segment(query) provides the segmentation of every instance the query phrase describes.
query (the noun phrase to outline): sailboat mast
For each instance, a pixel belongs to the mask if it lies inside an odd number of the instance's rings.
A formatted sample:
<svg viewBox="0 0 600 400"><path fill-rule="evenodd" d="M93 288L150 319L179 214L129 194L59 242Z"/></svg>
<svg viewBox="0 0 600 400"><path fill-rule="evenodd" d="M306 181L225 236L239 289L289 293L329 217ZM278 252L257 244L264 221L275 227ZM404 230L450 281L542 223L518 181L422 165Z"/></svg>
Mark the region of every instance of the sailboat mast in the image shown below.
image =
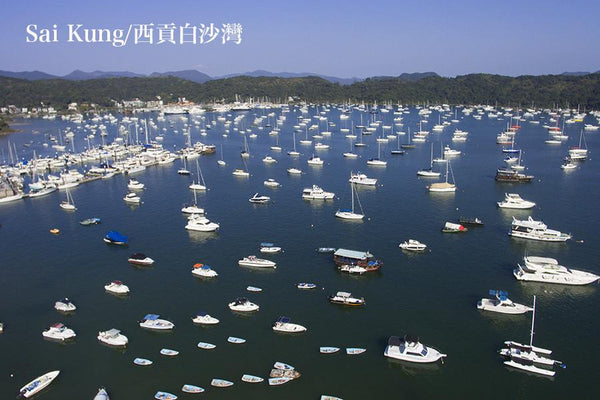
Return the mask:
<svg viewBox="0 0 600 400"><path fill-rule="evenodd" d="M535 309L536 301L536 297L534 294L533 300L533 304L532 321L530 337L530 347L533 346L534 329L535 319Z"/></svg>

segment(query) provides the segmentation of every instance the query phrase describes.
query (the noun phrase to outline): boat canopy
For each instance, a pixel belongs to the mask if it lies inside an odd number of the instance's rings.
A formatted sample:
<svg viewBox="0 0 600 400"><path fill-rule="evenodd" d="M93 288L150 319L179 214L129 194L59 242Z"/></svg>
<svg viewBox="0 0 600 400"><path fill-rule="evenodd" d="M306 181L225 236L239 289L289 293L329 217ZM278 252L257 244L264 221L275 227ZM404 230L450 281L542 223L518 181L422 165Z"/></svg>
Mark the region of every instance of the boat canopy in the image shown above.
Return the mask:
<svg viewBox="0 0 600 400"><path fill-rule="evenodd" d="M112 241L119 242L126 242L128 241L128 237L123 235L117 231L110 231L106 234L106 238Z"/></svg>
<svg viewBox="0 0 600 400"><path fill-rule="evenodd" d="M119 335L121 331L117 329L113 328L109 330L105 332L104 332L106 336L115 336Z"/></svg>
<svg viewBox="0 0 600 400"><path fill-rule="evenodd" d="M201 311L197 313L197 316L202 317L206 316L207 315L209 314L205 313L207 312Z"/></svg>
<svg viewBox="0 0 600 400"><path fill-rule="evenodd" d="M343 292L339 291L341 292L337 292L336 296L343 297L348 298L346 297L351 297L351 293L347 292Z"/></svg>
<svg viewBox="0 0 600 400"><path fill-rule="evenodd" d="M388 345L393 346L399 346L404 343L404 339L401 338L397 336L391 336L388 340Z"/></svg>
<svg viewBox="0 0 600 400"><path fill-rule="evenodd" d="M142 260L148 257L145 254L141 253L135 253L130 256L131 259L140 260Z"/></svg>
<svg viewBox="0 0 600 400"><path fill-rule="evenodd" d="M155 314L148 314L143 318L146 320L157 320L159 317L159 315Z"/></svg>
<svg viewBox="0 0 600 400"><path fill-rule="evenodd" d="M264 242L259 245L262 247L273 247L274 245L274 243Z"/></svg>
<svg viewBox="0 0 600 400"><path fill-rule="evenodd" d="M343 257L355 259L366 259L373 256L368 252L358 251L353 250L343 249L340 248L335 251L334 256L341 257ZM350 211L352 210L348 210L346 211Z"/></svg>
<svg viewBox="0 0 600 400"><path fill-rule="evenodd" d="M284 323L288 323L292 320L290 318L285 316L282 316L278 318L277 322Z"/></svg>
<svg viewBox="0 0 600 400"><path fill-rule="evenodd" d="M419 341L419 337L415 335L407 334L404 337L404 342L409 343L418 343Z"/></svg>

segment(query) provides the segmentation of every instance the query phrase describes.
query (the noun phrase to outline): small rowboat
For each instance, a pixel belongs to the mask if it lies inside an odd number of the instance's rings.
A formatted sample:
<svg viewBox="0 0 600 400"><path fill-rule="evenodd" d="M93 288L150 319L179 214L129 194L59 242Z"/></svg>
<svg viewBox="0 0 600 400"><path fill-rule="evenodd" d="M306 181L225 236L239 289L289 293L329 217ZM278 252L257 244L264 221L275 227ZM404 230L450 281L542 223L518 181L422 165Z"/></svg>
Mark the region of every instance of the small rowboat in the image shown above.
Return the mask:
<svg viewBox="0 0 600 400"><path fill-rule="evenodd" d="M331 347L325 346L319 348L321 354L330 354L338 352L341 349L338 347Z"/></svg>
<svg viewBox="0 0 600 400"><path fill-rule="evenodd" d="M233 337L229 336L227 340L229 343L238 344L242 344L246 342L246 340L242 338Z"/></svg>
<svg viewBox="0 0 600 400"><path fill-rule="evenodd" d="M364 353L367 350L363 348L346 348L346 353L350 355L355 355Z"/></svg>
<svg viewBox="0 0 600 400"><path fill-rule="evenodd" d="M160 354L162 355L171 356L177 356L179 353L179 351L169 349L165 348L164 348L160 350Z"/></svg>
<svg viewBox="0 0 600 400"><path fill-rule="evenodd" d="M133 362L134 362L134 364L142 366L148 366L152 364L153 362L150 360L142 358L135 358Z"/></svg>
<svg viewBox="0 0 600 400"><path fill-rule="evenodd" d="M247 291L254 292L260 292L263 290L260 288L252 286L248 286L246 289Z"/></svg>
<svg viewBox="0 0 600 400"><path fill-rule="evenodd" d="M188 384L184 384L181 390L186 393L200 393L204 392L204 389L200 387L193 385Z"/></svg>
<svg viewBox="0 0 600 400"><path fill-rule="evenodd" d="M274 368L278 369L287 370L293 370L296 369L292 366L285 363L279 362L275 362L274 364Z"/></svg>
<svg viewBox="0 0 600 400"><path fill-rule="evenodd" d="M217 387L228 387L233 385L235 383L226 380L215 378L211 380L211 385Z"/></svg>
<svg viewBox="0 0 600 400"><path fill-rule="evenodd" d="M312 283L298 283L297 286L298 289L314 289L318 286L316 284Z"/></svg>
<svg viewBox="0 0 600 400"><path fill-rule="evenodd" d="M22 387L20 390L19 396L22 396L26 398L33 396L49 385L55 378L59 375L60 371L56 370L47 373L41 376L36 378Z"/></svg>
<svg viewBox="0 0 600 400"><path fill-rule="evenodd" d="M159 391L155 394L154 398L158 400L176 400L178 397L176 395L166 392Z"/></svg>
<svg viewBox="0 0 600 400"><path fill-rule="evenodd" d="M336 248L322 247L317 249L317 252L324 253L332 253L336 251Z"/></svg>
<svg viewBox="0 0 600 400"><path fill-rule="evenodd" d="M344 400L338 397L327 395L321 395L320 400Z"/></svg>
<svg viewBox="0 0 600 400"><path fill-rule="evenodd" d="M295 379L300 377L301 373L295 370L289 370L275 369L276 368L272 369L269 376L272 378L286 378Z"/></svg>
<svg viewBox="0 0 600 400"><path fill-rule="evenodd" d="M98 392L94 398L94 400L109 400L109 397L107 392L105 388L101 387L102 388L99 388Z"/></svg>
<svg viewBox="0 0 600 400"><path fill-rule="evenodd" d="M216 345L209 343L203 342L199 342L197 345L199 348L208 350L213 349L217 346Z"/></svg>
<svg viewBox="0 0 600 400"><path fill-rule="evenodd" d="M61 231L57 228L53 228L49 230L50 233L55 234L59 234L60 232Z"/></svg>
<svg viewBox="0 0 600 400"><path fill-rule="evenodd" d="M259 383L264 381L265 380L261 377L256 376L247 374L244 374L241 379L243 381L249 383Z"/></svg>
<svg viewBox="0 0 600 400"><path fill-rule="evenodd" d="M269 378L268 382L270 383L268 384L272 386L277 385L281 385L286 383L292 380L292 378L282 377L280 378Z"/></svg>

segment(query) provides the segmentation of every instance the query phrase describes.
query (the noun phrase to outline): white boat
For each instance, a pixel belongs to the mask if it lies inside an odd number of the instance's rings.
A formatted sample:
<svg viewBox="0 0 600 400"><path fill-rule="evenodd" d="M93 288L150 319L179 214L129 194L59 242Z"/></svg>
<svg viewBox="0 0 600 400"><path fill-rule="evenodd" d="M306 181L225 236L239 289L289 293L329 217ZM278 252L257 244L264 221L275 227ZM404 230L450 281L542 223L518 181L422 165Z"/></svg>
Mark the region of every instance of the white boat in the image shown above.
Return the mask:
<svg viewBox="0 0 600 400"><path fill-rule="evenodd" d="M433 142L431 145L430 168L419 170L417 173L418 176L429 177L438 177L441 175L440 172L433 171Z"/></svg>
<svg viewBox="0 0 600 400"><path fill-rule="evenodd" d="M238 298L234 301L228 304L229 308L233 311L244 312L249 312L258 311L260 307L257 304L250 302L247 298L241 297L239 298Z"/></svg>
<svg viewBox="0 0 600 400"><path fill-rule="evenodd" d="M108 292L119 295L128 294L129 292L129 288L119 280L116 280L104 286L105 290Z"/></svg>
<svg viewBox="0 0 600 400"><path fill-rule="evenodd" d="M277 160L270 156L265 156L262 160L263 162L268 164L277 163Z"/></svg>
<svg viewBox="0 0 600 400"><path fill-rule="evenodd" d="M564 242L571 239L571 235L547 228L547 226L542 221L534 220L530 217L526 220L518 220L513 215L513 222L512 220L511 230L508 234L512 237L551 242Z"/></svg>
<svg viewBox="0 0 600 400"><path fill-rule="evenodd" d="M518 268L513 271L515 278L522 281L527 281L553 283L571 285L584 285L600 281L600 276L589 272L567 268L567 267L560 265L556 259L546 257L528 256L524 256L524 266L518 265Z"/></svg>
<svg viewBox="0 0 600 400"><path fill-rule="evenodd" d="M228 387L233 385L233 382L231 382L226 380L215 378L211 380L211 385L217 387Z"/></svg>
<svg viewBox="0 0 600 400"><path fill-rule="evenodd" d="M236 344L242 344L246 342L246 339L230 336L229 336L227 340L229 343Z"/></svg>
<svg viewBox="0 0 600 400"><path fill-rule="evenodd" d="M71 329L67 328L66 326L61 323L56 323L51 326L46 330L42 332L43 337L48 339L64 341L76 337L75 332Z"/></svg>
<svg viewBox="0 0 600 400"><path fill-rule="evenodd" d="M126 195L123 199L125 202L133 204L137 204L141 203L141 199L136 193L132 192L127 194Z"/></svg>
<svg viewBox="0 0 600 400"><path fill-rule="evenodd" d="M197 347L205 350L211 350L217 347L216 346L216 345L209 343L203 342L199 342L197 345Z"/></svg>
<svg viewBox="0 0 600 400"><path fill-rule="evenodd" d="M174 324L172 322L159 318L160 316L156 314L148 314L139 322L139 326L143 328L154 330L171 330L174 328Z"/></svg>
<svg viewBox="0 0 600 400"><path fill-rule="evenodd" d="M60 300L55 302L54 308L58 311L65 312L71 312L76 310L76 306L67 298L64 298Z"/></svg>
<svg viewBox="0 0 600 400"><path fill-rule="evenodd" d="M270 254L274 253L278 253L282 251L282 248L274 245L274 243L272 243L264 242L260 244L260 252L263 253L270 253Z"/></svg>
<svg viewBox="0 0 600 400"><path fill-rule="evenodd" d="M509 293L499 290L490 290L489 294L494 296L494 299L482 298L477 304L477 308L481 310L489 311L507 314L522 314L533 310L533 308L528 306L512 302L507 296Z"/></svg>
<svg viewBox="0 0 600 400"><path fill-rule="evenodd" d="M264 195L260 195L257 193L255 193L249 200L249 202L259 204L264 204L270 202L271 198L268 196Z"/></svg>
<svg viewBox="0 0 600 400"><path fill-rule="evenodd" d="M321 395L320 400L342 400L344 399L335 396L327 395Z"/></svg>
<svg viewBox="0 0 600 400"><path fill-rule="evenodd" d="M572 170L577 168L577 164L574 162L573 161L571 157L566 157L564 161L561 165L561 168L564 170Z"/></svg>
<svg viewBox="0 0 600 400"><path fill-rule="evenodd" d="M365 304L364 298L359 298L353 297L351 293L347 292L341 292L341 291L329 296L329 301L333 303L338 304L352 306L361 306Z"/></svg>
<svg viewBox="0 0 600 400"><path fill-rule="evenodd" d="M242 177L248 177L250 176L249 172L245 171L241 169L235 169L232 174L232 175Z"/></svg>
<svg viewBox="0 0 600 400"><path fill-rule="evenodd" d="M99 389L95 397L94 396L94 400L110 400L109 396L105 388L99 388Z"/></svg>
<svg viewBox="0 0 600 400"><path fill-rule="evenodd" d="M66 189L66 201L62 201L60 204L60 207L65 210L70 211L75 211L76 209L72 196L70 193L69 189Z"/></svg>
<svg viewBox="0 0 600 400"><path fill-rule="evenodd" d="M323 346L319 348L320 353L323 354L332 354L337 352L341 349L338 347L327 346Z"/></svg>
<svg viewBox="0 0 600 400"><path fill-rule="evenodd" d="M132 264L145 266L152 265L155 261L151 258L142 253L134 253L128 258L128 262Z"/></svg>
<svg viewBox="0 0 600 400"><path fill-rule="evenodd" d="M22 387L19 392L19 397L23 397L28 398L33 396L38 393L51 384L54 379L58 376L60 372L59 370L55 370L47 373L43 375L36 378Z"/></svg>
<svg viewBox="0 0 600 400"><path fill-rule="evenodd" d="M352 274L362 274L369 271L366 268L358 265L346 264L339 266L339 271L342 272L346 272Z"/></svg>
<svg viewBox="0 0 600 400"><path fill-rule="evenodd" d="M377 158L372 158L367 161L366 164L370 166L381 167L385 167L387 164L387 162L381 159L380 153L381 143L378 139L378 154Z"/></svg>
<svg viewBox="0 0 600 400"><path fill-rule="evenodd" d="M205 217L198 214L192 214L188 219L188 223L186 224L185 229L195 231L208 232L212 232L218 230L220 226L218 223L212 222Z"/></svg>
<svg viewBox="0 0 600 400"><path fill-rule="evenodd" d="M153 364L154 363L150 360L143 358L135 358L133 362L134 362L134 364L142 366L148 366Z"/></svg>
<svg viewBox="0 0 600 400"><path fill-rule="evenodd" d="M313 185L312 188L304 188L302 194L302 198L306 200L326 200L334 198L334 193L325 191L317 185Z"/></svg>
<svg viewBox="0 0 600 400"><path fill-rule="evenodd" d="M218 276L218 273L214 270L208 265L201 263L196 263L193 267L192 274L202 277L208 277L210 278Z"/></svg>
<svg viewBox="0 0 600 400"><path fill-rule="evenodd" d="M536 203L526 200L522 199L519 194L513 193L505 193L505 200L501 202L497 202L498 207L502 208L517 209L529 209L535 207Z"/></svg>
<svg viewBox="0 0 600 400"><path fill-rule="evenodd" d="M361 214L355 213L355 209L354 194L355 193L354 186L355 184L351 182L350 184L351 188L351 209L341 209L336 212L335 216L342 219L355 220L361 220L364 218L364 214L362 214L362 206L360 200L358 196L358 192L356 192L357 201L361 210Z"/></svg>
<svg viewBox="0 0 600 400"><path fill-rule="evenodd" d="M246 289L247 291L252 292L262 292L263 289L258 287L252 286L247 286Z"/></svg>
<svg viewBox="0 0 600 400"><path fill-rule="evenodd" d="M306 332L307 328L303 326L298 324L291 323L291 318L283 316L278 318L279 319L273 323L272 329L277 332L294 333Z"/></svg>
<svg viewBox="0 0 600 400"><path fill-rule="evenodd" d="M199 165L198 159L196 159L196 164L197 176L196 181L192 182L193 183L189 185L189 189L196 190L207 190L207 187L203 177L203 175Z"/></svg>
<svg viewBox="0 0 600 400"><path fill-rule="evenodd" d="M444 156L453 156L460 155L461 153L461 151L449 148L451 147L447 145L444 148Z"/></svg>
<svg viewBox="0 0 600 400"><path fill-rule="evenodd" d="M366 349L364 348L355 348L351 347L353 348L346 348L346 354L351 355L357 355L366 352Z"/></svg>
<svg viewBox="0 0 600 400"><path fill-rule="evenodd" d="M584 134L582 129L579 140L579 145L570 149L569 150L569 155L572 160L585 160L587 157L588 151L586 147ZM583 140L583 148L582 145L582 138Z"/></svg>
<svg viewBox="0 0 600 400"><path fill-rule="evenodd" d="M179 355L179 351L174 350L165 348L164 348L160 350L160 354L162 355L169 356L175 356Z"/></svg>
<svg viewBox="0 0 600 400"><path fill-rule="evenodd" d="M264 186L271 187L279 187L280 185L275 179L271 178L270 178L263 182L264 184Z"/></svg>
<svg viewBox="0 0 600 400"><path fill-rule="evenodd" d="M315 289L317 286L316 284L312 283L306 283L302 282L304 283L299 283L296 285L298 289L307 290L311 289Z"/></svg>
<svg viewBox="0 0 600 400"><path fill-rule="evenodd" d="M140 190L144 189L145 185L142 183L134 179L130 179L127 186L130 191L136 190Z"/></svg>
<svg viewBox="0 0 600 400"><path fill-rule="evenodd" d="M215 318L204 312L199 312L197 315L192 318L192 321L197 324L210 325L214 325L219 323L219 319Z"/></svg>
<svg viewBox="0 0 600 400"><path fill-rule="evenodd" d="M249 383L260 383L264 381L264 378L252 375L246 374L244 374L241 379L243 381Z"/></svg>
<svg viewBox="0 0 600 400"><path fill-rule="evenodd" d="M180 175L190 175L191 173L187 168L186 164L187 156L182 156L183 162L183 167L178 170L177 173Z"/></svg>
<svg viewBox="0 0 600 400"><path fill-rule="evenodd" d="M403 339L397 336L391 336L388 341L388 344L384 352L384 356L405 361L419 363L432 363L444 358L446 355L433 348L426 346L420 342L418 337L407 335L405 335Z"/></svg>
<svg viewBox="0 0 600 400"><path fill-rule="evenodd" d="M281 385L293 380L293 378L287 377L276 377L274 378L269 378L268 381L269 385L272 386Z"/></svg>
<svg viewBox="0 0 600 400"><path fill-rule="evenodd" d="M161 391L157 391L154 397L155 399L160 400L176 400L178 397L176 395L166 392Z"/></svg>
<svg viewBox="0 0 600 400"><path fill-rule="evenodd" d="M426 249L427 245L416 240L412 239L408 239L408 240L404 242L399 244L399 246L402 250L413 251L423 251Z"/></svg>
<svg viewBox="0 0 600 400"><path fill-rule="evenodd" d="M189 384L184 384L182 387L182 392L187 393L193 393L191 394L197 393L201 393L205 391L204 389L198 386L193 385Z"/></svg>
<svg viewBox="0 0 600 400"><path fill-rule="evenodd" d="M238 265L243 266L249 267L266 268L276 268L276 263L272 261L264 259L257 258L256 256L250 255L252 256L245 257L242 259L238 261Z"/></svg>
<svg viewBox="0 0 600 400"><path fill-rule="evenodd" d="M307 164L309 165L316 166L320 166L324 165L324 162L320 158L313 155L310 159L307 160Z"/></svg>
<svg viewBox="0 0 600 400"><path fill-rule="evenodd" d="M128 343L128 338L120 332L122 331L113 328L107 331L100 331L98 334L97 339L101 342L111 346L120 347L125 347Z"/></svg>
<svg viewBox="0 0 600 400"><path fill-rule="evenodd" d="M294 175L298 175L302 174L302 171L296 168L288 168L287 171L289 174Z"/></svg>
<svg viewBox="0 0 600 400"><path fill-rule="evenodd" d="M454 177L449 161L446 162L446 167L445 182L441 182L433 183L428 187L429 192L456 192L456 187ZM450 167L450 173L452 176L452 183L448 183L449 171Z"/></svg>
<svg viewBox="0 0 600 400"><path fill-rule="evenodd" d="M368 178L367 175L363 174L359 172L355 174L351 171L349 182L355 184L371 186L375 186L377 182L377 178Z"/></svg>
<svg viewBox="0 0 600 400"><path fill-rule="evenodd" d="M278 361L274 363L274 368L277 369L287 371L292 371L296 368L286 363L280 362Z"/></svg>

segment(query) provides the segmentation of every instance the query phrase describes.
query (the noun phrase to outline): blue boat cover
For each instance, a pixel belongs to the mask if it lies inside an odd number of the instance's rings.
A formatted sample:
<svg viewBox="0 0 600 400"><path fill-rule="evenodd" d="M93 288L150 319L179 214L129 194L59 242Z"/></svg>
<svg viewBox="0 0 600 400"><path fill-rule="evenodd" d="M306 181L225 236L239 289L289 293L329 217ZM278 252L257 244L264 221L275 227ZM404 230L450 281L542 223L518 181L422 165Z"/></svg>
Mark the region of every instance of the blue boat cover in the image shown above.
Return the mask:
<svg viewBox="0 0 600 400"><path fill-rule="evenodd" d="M128 242L128 237L123 235L117 231L110 231L106 234L106 238L112 241L119 242L124 242L124 243Z"/></svg>
<svg viewBox="0 0 600 400"><path fill-rule="evenodd" d="M263 247L273 247L274 245L273 243L265 242L264 242L260 244Z"/></svg>
<svg viewBox="0 0 600 400"><path fill-rule="evenodd" d="M288 323L292 320L288 317L282 316L278 318L277 322L286 323Z"/></svg>
<svg viewBox="0 0 600 400"><path fill-rule="evenodd" d="M153 314L148 314L143 318L146 320L155 320L159 318L159 315Z"/></svg>

